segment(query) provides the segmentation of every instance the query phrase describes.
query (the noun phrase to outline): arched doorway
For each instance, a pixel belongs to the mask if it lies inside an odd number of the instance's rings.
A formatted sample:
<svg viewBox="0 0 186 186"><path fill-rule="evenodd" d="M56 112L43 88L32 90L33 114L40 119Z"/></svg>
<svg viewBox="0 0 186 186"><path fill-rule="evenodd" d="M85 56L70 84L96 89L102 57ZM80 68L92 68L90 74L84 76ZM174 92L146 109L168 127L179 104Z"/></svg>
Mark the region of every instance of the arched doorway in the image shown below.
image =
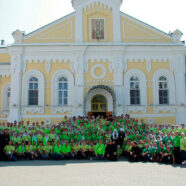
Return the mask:
<svg viewBox="0 0 186 186"><path fill-rule="evenodd" d="M91 113L92 111L93 115L97 116L98 115L106 115L107 110L108 112L107 103L107 98L106 100L105 96L101 95L97 95L93 96L93 97L91 101Z"/></svg>
<svg viewBox="0 0 186 186"><path fill-rule="evenodd" d="M107 116L114 115L115 113L115 106L116 102L115 95L113 91L110 87L103 85L97 85L93 87L88 91L88 92L85 98L85 114L88 115L92 116L93 114L92 102L93 98L99 95L103 96L106 100L106 114ZM99 107L101 111L101 106ZM101 105L101 102L100 103Z"/></svg>

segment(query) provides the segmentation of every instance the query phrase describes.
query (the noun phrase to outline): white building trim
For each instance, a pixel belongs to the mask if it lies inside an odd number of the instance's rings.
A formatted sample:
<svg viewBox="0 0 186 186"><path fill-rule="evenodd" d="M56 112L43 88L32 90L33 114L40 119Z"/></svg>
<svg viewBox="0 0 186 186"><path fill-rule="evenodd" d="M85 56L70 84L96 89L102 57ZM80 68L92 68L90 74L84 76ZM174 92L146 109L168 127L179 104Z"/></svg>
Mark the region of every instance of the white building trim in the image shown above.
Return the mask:
<svg viewBox="0 0 186 186"><path fill-rule="evenodd" d="M22 82L22 112L25 113L29 112L33 113L37 112L42 113L44 112L44 108L45 92L45 80L44 76L40 71L36 70L31 70L29 71L28 71L24 74ZM39 93L38 98L38 106L29 106L28 103L28 97L29 79L32 77L36 77L38 80L38 89Z"/></svg>
<svg viewBox="0 0 186 186"><path fill-rule="evenodd" d="M69 112L73 111L71 110L70 106L72 106L74 102L74 79L73 75L70 71L66 70L59 70L55 72L52 78L52 107L53 107L52 111L53 113L69 111ZM57 92L58 86L58 79L60 78L63 77L67 78L68 82L68 105L69 107L65 106L59 106L58 103L58 90ZM64 111L64 107L66 108Z"/></svg>
<svg viewBox="0 0 186 186"><path fill-rule="evenodd" d="M4 85L2 89L1 98L2 102L1 100L2 106L1 104L2 108L1 106L2 110L1 108L2 117L4 118L9 114L10 108L9 109L10 104L8 107L7 103L8 105L7 100L8 102L7 98L8 100L7 96L7 92L10 87L10 83L8 83ZM10 100L9 101L10 103Z"/></svg>
<svg viewBox="0 0 186 186"><path fill-rule="evenodd" d="M146 80L147 82L145 74L140 70L136 69L132 69L130 70L125 74L124 79L124 87L126 91L126 95L125 100L126 105L130 105L130 78L133 76L137 76L140 82L140 105L142 106L146 106L147 104L147 95Z"/></svg>
<svg viewBox="0 0 186 186"><path fill-rule="evenodd" d="M159 105L159 79L161 76L165 76L167 78L169 94L169 105L175 105L175 82L174 77L172 73L166 69L161 69L159 70L158 70L154 73L153 78L153 98L154 98L153 102L154 106L155 106ZM161 110L160 108L161 106L159 106L158 109L159 110ZM162 105L162 111L164 110L164 108Z"/></svg>

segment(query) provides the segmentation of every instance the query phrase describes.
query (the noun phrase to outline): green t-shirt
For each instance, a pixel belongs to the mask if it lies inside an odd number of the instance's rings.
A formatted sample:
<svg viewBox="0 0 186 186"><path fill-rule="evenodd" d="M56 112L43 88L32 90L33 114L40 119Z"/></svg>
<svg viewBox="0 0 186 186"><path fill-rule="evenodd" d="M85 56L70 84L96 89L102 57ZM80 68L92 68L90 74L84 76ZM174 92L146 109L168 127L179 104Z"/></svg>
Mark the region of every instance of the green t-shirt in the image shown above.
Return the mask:
<svg viewBox="0 0 186 186"><path fill-rule="evenodd" d="M47 154L51 153L53 148L52 147L51 145L45 145L47 146L43 146L43 151L47 153L45 154Z"/></svg>
<svg viewBox="0 0 186 186"><path fill-rule="evenodd" d="M180 144L181 136L174 136L173 141L174 148L175 147L180 147Z"/></svg>
<svg viewBox="0 0 186 186"><path fill-rule="evenodd" d="M28 144L25 148L26 152L29 153L27 152L32 152L33 150L33 146L31 145L29 146Z"/></svg>
<svg viewBox="0 0 186 186"><path fill-rule="evenodd" d="M73 148L75 152L78 152L80 148L80 146L78 145L74 145Z"/></svg>
<svg viewBox="0 0 186 186"><path fill-rule="evenodd" d="M132 145L126 145L125 148L126 151L131 151L132 147Z"/></svg>
<svg viewBox="0 0 186 186"><path fill-rule="evenodd" d="M99 145L98 143L95 148L95 154L98 155L104 155L105 153L105 148L104 144Z"/></svg>
<svg viewBox="0 0 186 186"><path fill-rule="evenodd" d="M71 151L71 147L69 143L66 147L66 145L62 145L61 152L65 154L68 153L72 152Z"/></svg>
<svg viewBox="0 0 186 186"><path fill-rule="evenodd" d="M180 144L180 150L183 151L186 149L186 137L182 138L181 137Z"/></svg>
<svg viewBox="0 0 186 186"><path fill-rule="evenodd" d="M61 145L57 146L59 145L55 145L53 148L53 152L59 154L61 154Z"/></svg>
<svg viewBox="0 0 186 186"><path fill-rule="evenodd" d="M15 147L11 145L6 145L4 149L6 154L11 154L14 150L15 152Z"/></svg>
<svg viewBox="0 0 186 186"><path fill-rule="evenodd" d="M26 151L25 146L19 145L16 150L18 153L25 153Z"/></svg>

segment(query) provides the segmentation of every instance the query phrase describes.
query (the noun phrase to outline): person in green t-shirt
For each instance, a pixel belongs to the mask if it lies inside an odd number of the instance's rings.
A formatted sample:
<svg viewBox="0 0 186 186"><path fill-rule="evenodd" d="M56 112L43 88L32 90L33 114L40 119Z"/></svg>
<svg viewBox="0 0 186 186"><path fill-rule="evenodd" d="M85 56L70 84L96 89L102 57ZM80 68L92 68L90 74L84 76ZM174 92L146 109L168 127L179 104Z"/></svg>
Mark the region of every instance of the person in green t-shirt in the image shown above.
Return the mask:
<svg viewBox="0 0 186 186"><path fill-rule="evenodd" d="M162 153L162 157L161 162L170 164L174 164L174 156L173 152L170 147L164 147L164 149Z"/></svg>
<svg viewBox="0 0 186 186"><path fill-rule="evenodd" d="M71 147L69 143L68 142L67 140L65 143L65 144L62 145L61 150L62 154L63 154L65 159L70 159L71 155Z"/></svg>
<svg viewBox="0 0 186 186"><path fill-rule="evenodd" d="M99 140L99 142L96 146L95 149L95 153L97 160L103 160L105 152L105 146L102 142L102 140Z"/></svg>
<svg viewBox="0 0 186 186"><path fill-rule="evenodd" d="M181 135L180 137L177 130L175 133L175 137L174 135L173 140L174 152L173 150L174 154L175 162L176 164L180 164L181 162L180 146Z"/></svg>
<svg viewBox="0 0 186 186"><path fill-rule="evenodd" d="M39 144L37 148L37 153L38 159L42 159L43 153L43 143L41 142L39 142Z"/></svg>
<svg viewBox="0 0 186 186"><path fill-rule="evenodd" d="M147 162L145 161L150 161L151 158L152 160L152 157L150 153L149 154L149 149L148 144L145 144L145 148L143 148L141 155L141 157L142 161Z"/></svg>
<svg viewBox="0 0 186 186"><path fill-rule="evenodd" d="M93 142L91 142L88 146L89 159L92 160L95 155L95 146Z"/></svg>
<svg viewBox="0 0 186 186"><path fill-rule="evenodd" d="M25 155L26 149L25 148L25 144L23 141L16 149L16 154L18 159L25 159Z"/></svg>
<svg viewBox="0 0 186 186"><path fill-rule="evenodd" d="M29 160L34 160L34 156L33 145L31 145L31 142L28 142L28 146L27 144L25 148L26 153L24 154L26 154L26 158L31 159Z"/></svg>
<svg viewBox="0 0 186 186"><path fill-rule="evenodd" d="M62 150L60 149L62 149L59 140L56 145L53 146L53 159L58 160L65 158L64 157L63 153L62 155Z"/></svg>
<svg viewBox="0 0 186 186"><path fill-rule="evenodd" d="M10 161L16 161L17 159L15 155L15 148L12 144L12 141L9 141L8 146L7 144L4 148L4 152L6 156L6 159Z"/></svg>
<svg viewBox="0 0 186 186"><path fill-rule="evenodd" d="M181 133L180 147L181 154L181 158L182 164L186 161L186 138L184 133Z"/></svg>

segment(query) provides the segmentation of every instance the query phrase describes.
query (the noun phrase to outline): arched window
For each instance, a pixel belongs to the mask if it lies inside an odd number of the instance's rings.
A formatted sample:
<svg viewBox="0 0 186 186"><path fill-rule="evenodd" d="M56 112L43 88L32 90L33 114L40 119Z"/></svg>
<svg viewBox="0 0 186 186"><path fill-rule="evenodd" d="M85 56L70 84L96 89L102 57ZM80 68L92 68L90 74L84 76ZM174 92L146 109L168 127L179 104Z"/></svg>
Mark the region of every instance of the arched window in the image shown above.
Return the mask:
<svg viewBox="0 0 186 186"><path fill-rule="evenodd" d="M35 77L33 77L29 79L29 83L28 98L28 105L38 105L38 91L39 93L38 88L38 79Z"/></svg>
<svg viewBox="0 0 186 186"><path fill-rule="evenodd" d="M58 104L61 105L68 105L68 81L65 77L61 77L58 81Z"/></svg>
<svg viewBox="0 0 186 186"><path fill-rule="evenodd" d="M139 84L140 86L140 82L138 78L139 77L133 76L130 78L130 104L133 105L140 105L140 88Z"/></svg>
<svg viewBox="0 0 186 186"><path fill-rule="evenodd" d="M159 104L169 104L169 96L168 83L167 78L165 76L161 76L159 79Z"/></svg>

